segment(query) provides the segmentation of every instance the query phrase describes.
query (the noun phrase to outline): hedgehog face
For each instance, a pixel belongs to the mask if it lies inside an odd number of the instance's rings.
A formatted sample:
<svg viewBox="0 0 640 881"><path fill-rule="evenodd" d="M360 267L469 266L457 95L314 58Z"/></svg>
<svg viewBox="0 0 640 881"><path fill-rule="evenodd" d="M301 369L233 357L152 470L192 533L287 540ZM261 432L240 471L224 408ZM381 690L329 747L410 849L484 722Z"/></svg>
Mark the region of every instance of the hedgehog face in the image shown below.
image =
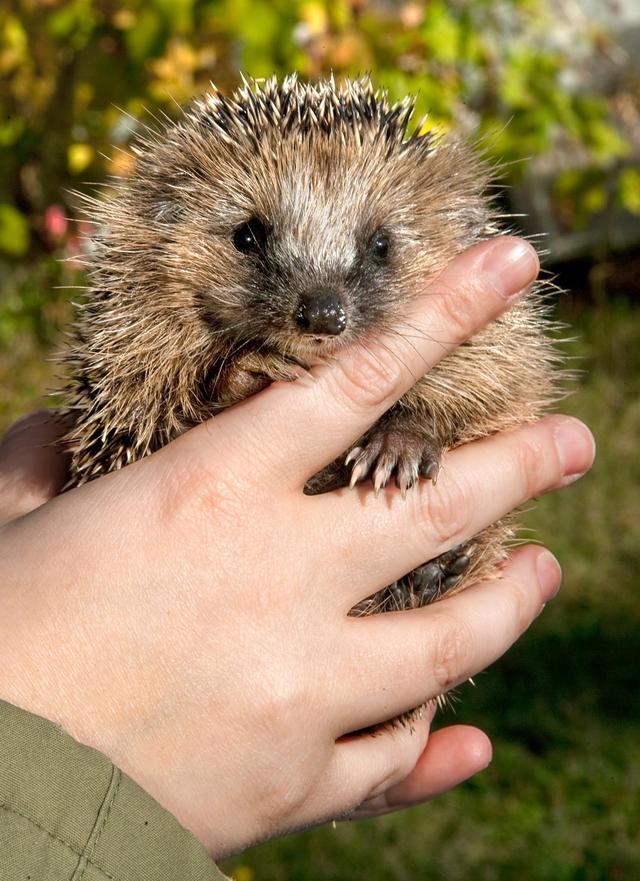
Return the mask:
<svg viewBox="0 0 640 881"><path fill-rule="evenodd" d="M229 332L229 343L255 342L305 360L332 352L382 326L411 295L412 267L418 265L421 233L413 219L415 200L409 168L381 151L359 149L330 140L320 142L310 139L303 145L282 139L257 155L225 157L222 170L219 151L215 150L215 167L206 168L206 180L190 180L180 219L173 222L166 260L172 285L177 279L184 290L189 290L200 319L215 334ZM219 183L232 178L234 185L223 191ZM202 237L203 218L208 235ZM228 170L233 160L233 176Z"/></svg>
<svg viewBox="0 0 640 881"><path fill-rule="evenodd" d="M476 238L483 225L481 215L470 225L465 211L456 212L455 202L417 175L413 157L365 146L346 149L335 143L324 145L314 142L305 145L296 156L288 143L280 144L275 156L250 157L253 163L261 165L264 180L259 183L248 177L239 188L244 194L231 211L224 207L225 225L216 225L217 256L208 258L207 286L198 298L202 313L215 331L224 325L245 339L305 360L328 354L399 321L402 311L444 264Z"/></svg>
<svg viewBox="0 0 640 881"><path fill-rule="evenodd" d="M345 341L362 335L386 313L393 282L391 235L384 227L370 231L360 223L343 230L332 229L331 242L327 242L327 225L319 217L312 217L300 228L293 229L282 216L278 223L268 227L256 217L238 227L233 234L234 247L244 256L252 283L246 290L246 308L254 318L254 328L261 323L261 337L270 339L271 343L300 355L334 349Z"/></svg>
<svg viewBox="0 0 640 881"><path fill-rule="evenodd" d="M293 76L282 82L250 83L227 99L215 92L196 102L182 121L139 150L140 164L131 204L123 202L111 236L118 252L118 221L122 226L122 254L131 255L132 227L138 206L144 206L145 215L135 220L147 240L150 227L161 240L139 250L145 261L144 272L158 272L157 291L171 318L188 310L211 332L212 347L224 341L229 348L252 342L307 361L396 323L404 307L452 257L487 233L486 168L469 149L456 141L436 146L432 133L407 133L411 102L392 105L365 80L338 85L332 80L302 86Z"/></svg>
<svg viewBox="0 0 640 881"><path fill-rule="evenodd" d="M360 205L347 206L347 194L342 191L341 174L326 174L321 185L302 173L281 182L277 197L256 206L252 215L229 231L226 252L231 244L235 253L228 255L237 273L233 293L238 302L237 321L244 315L251 340L262 340L270 346L303 358L332 351L376 327L388 315L390 303L396 295L397 279L407 247L407 233L392 226L387 212L366 210Z"/></svg>

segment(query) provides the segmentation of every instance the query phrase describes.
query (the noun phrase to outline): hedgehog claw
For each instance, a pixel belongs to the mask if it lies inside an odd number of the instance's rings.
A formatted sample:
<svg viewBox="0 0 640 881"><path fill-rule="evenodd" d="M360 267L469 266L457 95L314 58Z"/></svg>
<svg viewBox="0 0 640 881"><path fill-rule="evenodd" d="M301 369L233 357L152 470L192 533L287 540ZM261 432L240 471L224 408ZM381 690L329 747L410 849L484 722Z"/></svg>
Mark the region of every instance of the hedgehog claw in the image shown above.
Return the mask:
<svg viewBox="0 0 640 881"><path fill-rule="evenodd" d="M345 458L345 465L349 465L351 463L355 461L362 452L362 447L357 446L352 448Z"/></svg>
<svg viewBox="0 0 640 881"><path fill-rule="evenodd" d="M348 485L352 488L361 480L365 477L367 472L367 468L365 463L360 461L356 461L351 473L350 484Z"/></svg>
<svg viewBox="0 0 640 881"><path fill-rule="evenodd" d="M427 480L431 481L435 486L439 472L439 462L432 455L428 454L423 457L423 458L420 464L419 469L420 476Z"/></svg>
<svg viewBox="0 0 640 881"><path fill-rule="evenodd" d="M344 460L345 465L352 466L349 484L351 488L366 477L371 476L376 496L387 486L392 477L395 476L395 483L404 498L420 477L435 482L438 472L438 459L434 445L415 435L395 430L374 429L369 438L365 443L350 450Z"/></svg>

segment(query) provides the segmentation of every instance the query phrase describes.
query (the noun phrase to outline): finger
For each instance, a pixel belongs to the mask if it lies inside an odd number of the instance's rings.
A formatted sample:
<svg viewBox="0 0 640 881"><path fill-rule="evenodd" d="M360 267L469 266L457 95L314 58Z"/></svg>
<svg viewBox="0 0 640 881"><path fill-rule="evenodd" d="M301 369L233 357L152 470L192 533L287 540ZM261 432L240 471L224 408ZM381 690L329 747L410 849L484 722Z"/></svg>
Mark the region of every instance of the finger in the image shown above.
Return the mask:
<svg viewBox="0 0 640 881"><path fill-rule="evenodd" d="M509 648L539 614L542 607L558 590L562 572L555 558L542 547L528 546L516 551L497 579L477 584L458 594L421 609L346 619L347 634L344 638L345 651L341 654L343 677L331 677L332 694L336 707L336 723L344 730L359 730L398 716L442 694L486 668ZM354 703L352 696L355 685L365 692L361 701Z"/></svg>
<svg viewBox="0 0 640 881"><path fill-rule="evenodd" d="M396 723L381 726L372 733L363 732L342 738L337 742L333 761L328 776L332 788L342 795L341 815L350 814L362 803L377 798L389 789L398 785L410 775L424 752L428 741L430 725L435 713L435 705L431 704L410 722Z"/></svg>
<svg viewBox="0 0 640 881"><path fill-rule="evenodd" d="M352 814L352 818L362 818L382 815L425 802L453 788L489 766L492 756L492 749L490 739L479 729L463 725L455 725L431 733L426 746L413 769L404 779L377 795L364 801Z"/></svg>
<svg viewBox="0 0 640 881"><path fill-rule="evenodd" d="M269 479L281 487L284 479L297 490L313 474L342 453L429 369L507 308L510 299L534 280L540 264L530 244L510 236L483 243L458 256L440 276L426 285L421 297L409 307L392 331L347 347L331 363L318 365L293 383L275 383L263 392L198 427L174 443L187 455L197 455L202 442L235 454L241 469L260 470L262 485ZM398 334L405 322L411 325L411 335Z"/></svg>
<svg viewBox="0 0 640 881"><path fill-rule="evenodd" d="M0 525L32 511L57 494L66 480L68 457L64 451L57 443L69 428L51 411L40 411L28 415L10 427L0 444Z"/></svg>
<svg viewBox="0 0 640 881"><path fill-rule="evenodd" d="M418 566L463 543L525 502L545 491L565 485L590 468L595 457L595 442L589 429L577 419L556 415L542 419L537 423L467 444L445 455L437 485L423 481L403 499L396 488L387 488L386 499L378 498L364 487L360 491L346 490L308 498L305 521L311 529L316 522L318 533L323 529L329 544L339 552L326 556L327 576L334 593L340 593L346 611L376 590L384 587Z"/></svg>

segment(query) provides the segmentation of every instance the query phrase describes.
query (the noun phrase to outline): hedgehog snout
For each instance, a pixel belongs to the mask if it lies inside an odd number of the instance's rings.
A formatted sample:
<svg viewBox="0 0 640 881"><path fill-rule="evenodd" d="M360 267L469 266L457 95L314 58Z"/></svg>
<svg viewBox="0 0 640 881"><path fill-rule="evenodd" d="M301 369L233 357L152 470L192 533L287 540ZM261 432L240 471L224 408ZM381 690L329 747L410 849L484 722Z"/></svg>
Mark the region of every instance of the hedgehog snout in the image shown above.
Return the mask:
<svg viewBox="0 0 640 881"><path fill-rule="evenodd" d="M340 335L347 327L347 315L343 304L338 294L323 290L304 295L301 299L294 313L294 320L304 335L323 336L327 335L334 336Z"/></svg>

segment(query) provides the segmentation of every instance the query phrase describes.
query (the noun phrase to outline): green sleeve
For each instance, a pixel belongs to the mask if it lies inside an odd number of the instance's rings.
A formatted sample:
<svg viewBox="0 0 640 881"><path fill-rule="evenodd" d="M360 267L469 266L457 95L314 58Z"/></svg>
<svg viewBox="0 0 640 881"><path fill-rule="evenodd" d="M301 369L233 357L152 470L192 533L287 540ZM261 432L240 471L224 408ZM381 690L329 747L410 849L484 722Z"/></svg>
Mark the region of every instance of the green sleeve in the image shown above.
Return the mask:
<svg viewBox="0 0 640 881"><path fill-rule="evenodd" d="M100 753L75 741L53 723L0 701L0 876L5 881L157 881L224 881L225 877L214 864L198 841L142 789Z"/></svg>

